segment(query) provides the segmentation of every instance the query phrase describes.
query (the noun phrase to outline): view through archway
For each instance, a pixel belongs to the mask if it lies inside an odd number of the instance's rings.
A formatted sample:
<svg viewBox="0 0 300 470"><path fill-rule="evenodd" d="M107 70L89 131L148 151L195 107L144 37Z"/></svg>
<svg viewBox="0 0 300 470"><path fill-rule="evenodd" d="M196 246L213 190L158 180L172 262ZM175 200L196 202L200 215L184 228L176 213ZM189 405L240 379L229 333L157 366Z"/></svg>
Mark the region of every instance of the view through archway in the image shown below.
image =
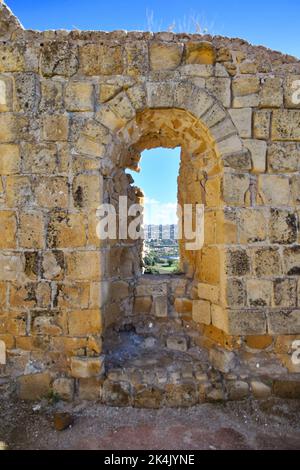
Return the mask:
<svg viewBox="0 0 300 470"><path fill-rule="evenodd" d="M134 184L140 188L144 195L143 205L144 209L144 255L143 253L144 274L175 274L180 272L179 262L178 225L177 207L178 191L178 180L180 161L180 147L170 149L159 147L154 149L143 151L140 163L140 172L129 172L134 180Z"/></svg>

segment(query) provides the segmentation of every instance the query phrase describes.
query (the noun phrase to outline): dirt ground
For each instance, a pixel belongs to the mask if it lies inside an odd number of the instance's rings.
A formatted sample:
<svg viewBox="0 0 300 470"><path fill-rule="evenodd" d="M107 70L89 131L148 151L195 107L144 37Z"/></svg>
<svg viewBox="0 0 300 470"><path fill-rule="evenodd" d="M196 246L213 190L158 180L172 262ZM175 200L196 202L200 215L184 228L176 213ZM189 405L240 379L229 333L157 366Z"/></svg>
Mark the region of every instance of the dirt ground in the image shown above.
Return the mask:
<svg viewBox="0 0 300 470"><path fill-rule="evenodd" d="M186 409L167 409L153 410L126 408L112 408L94 404L84 403L72 408L68 405L57 404L53 406L45 402L41 406L30 403L6 402L0 399L0 439L12 450L74 449L85 450L137 450L142 449L151 450L244 449L300 449L300 401L284 401L271 399L263 402L248 401L236 403L230 402L226 404L206 404ZM53 425L53 414L56 410L71 411L74 418L73 426L62 432L55 431Z"/></svg>

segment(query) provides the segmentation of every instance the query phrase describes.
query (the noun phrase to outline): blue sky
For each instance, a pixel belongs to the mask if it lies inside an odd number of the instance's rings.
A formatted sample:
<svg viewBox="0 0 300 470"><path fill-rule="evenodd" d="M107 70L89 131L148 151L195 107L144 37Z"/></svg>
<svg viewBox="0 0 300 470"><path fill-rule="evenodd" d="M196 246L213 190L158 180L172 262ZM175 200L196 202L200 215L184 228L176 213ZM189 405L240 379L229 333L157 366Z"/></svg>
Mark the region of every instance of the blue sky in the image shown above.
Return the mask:
<svg viewBox="0 0 300 470"><path fill-rule="evenodd" d="M114 0L49 0L6 0L6 2L27 29L62 29L113 30L117 29L136 30L167 30L170 25L175 24L175 31L195 32L194 20L210 33L233 37L239 37L257 45L261 45L300 57L300 0L287 0L283 2L276 0L254 0L250 1L234 0L213 1L189 0L131 0L126 1ZM144 152L141 166L143 171L139 174L133 174L136 184L142 188L154 208L165 203L165 218L172 212L176 199L177 188L176 181L179 164L179 150L172 151L157 149L150 152ZM156 162L160 159L159 166Z"/></svg>
<svg viewBox="0 0 300 470"><path fill-rule="evenodd" d="M179 170L180 156L180 148L171 149L157 148L158 149L146 150L142 153L142 158L140 162L141 172L139 173L128 171L133 177L135 181L135 185L139 186L143 191L145 195L145 222L153 224L171 224L176 221L177 193L177 179Z"/></svg>

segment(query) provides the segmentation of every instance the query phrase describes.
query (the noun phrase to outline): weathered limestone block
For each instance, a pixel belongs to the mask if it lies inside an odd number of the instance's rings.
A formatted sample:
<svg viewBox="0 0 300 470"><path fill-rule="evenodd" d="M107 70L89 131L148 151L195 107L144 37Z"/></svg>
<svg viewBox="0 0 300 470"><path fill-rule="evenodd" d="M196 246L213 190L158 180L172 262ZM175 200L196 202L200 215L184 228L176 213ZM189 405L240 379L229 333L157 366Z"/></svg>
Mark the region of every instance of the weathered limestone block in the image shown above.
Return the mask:
<svg viewBox="0 0 300 470"><path fill-rule="evenodd" d="M148 45L146 41L141 41L137 42L127 42L124 49L126 64L126 73L130 76L135 77L143 73L148 72L149 68Z"/></svg>
<svg viewBox="0 0 300 470"><path fill-rule="evenodd" d="M59 251L53 251L49 252L45 252L43 255L42 265L43 277L45 279L54 280L62 279L64 274L64 259L63 252Z"/></svg>
<svg viewBox="0 0 300 470"><path fill-rule="evenodd" d="M257 380L252 380L250 384L251 388L254 398L256 398L259 400L266 398L268 398L271 394L272 392L271 387L270 387L262 382L261 382Z"/></svg>
<svg viewBox="0 0 300 470"><path fill-rule="evenodd" d="M206 197L206 201L207 207L217 207L219 203L221 196L221 182L219 177L215 177L207 180L205 186Z"/></svg>
<svg viewBox="0 0 300 470"><path fill-rule="evenodd" d="M284 249L283 255L284 265L284 270L285 274L290 275L299 275L300 271L300 247L299 245Z"/></svg>
<svg viewBox="0 0 300 470"><path fill-rule="evenodd" d="M200 299L206 300L212 303L218 304L220 296L220 291L219 286L215 285L200 283L198 285L198 295Z"/></svg>
<svg viewBox="0 0 300 470"><path fill-rule="evenodd" d="M111 406L119 406L117 407L130 406L131 404L131 388L129 383L124 381L114 382L106 379L103 385L102 397L104 402Z"/></svg>
<svg viewBox="0 0 300 470"><path fill-rule="evenodd" d="M150 44L149 55L150 53L150 65L152 70L173 70L177 68L181 63L182 56L183 52L183 44L178 44L163 42L154 42Z"/></svg>
<svg viewBox="0 0 300 470"><path fill-rule="evenodd" d="M0 73L5 72L21 72L25 70L25 62L24 45L17 43L13 45L8 43L4 42L0 44Z"/></svg>
<svg viewBox="0 0 300 470"><path fill-rule="evenodd" d="M83 214L58 211L51 215L47 232L47 248L55 248L72 247L72 248L85 246L87 241L85 226L86 220Z"/></svg>
<svg viewBox="0 0 300 470"><path fill-rule="evenodd" d="M272 143L268 148L268 164L270 169L275 173L295 172L300 170L300 148L297 144L293 143Z"/></svg>
<svg viewBox="0 0 300 470"><path fill-rule="evenodd" d="M204 247L201 252L200 273L200 278L202 282L206 282L210 284L218 284L220 279L220 253L218 248L214 247Z"/></svg>
<svg viewBox="0 0 300 470"><path fill-rule="evenodd" d="M247 149L245 149L241 151L233 154L229 154L225 155L222 159L224 166L230 168L242 171L248 171L252 169L252 159L250 151Z"/></svg>
<svg viewBox="0 0 300 470"><path fill-rule="evenodd" d="M206 87L209 91L212 94L220 101L225 108L229 108L231 105L231 80L228 78L209 78L206 82Z"/></svg>
<svg viewBox="0 0 300 470"><path fill-rule="evenodd" d="M78 392L80 400L85 400L92 401L99 400L101 396L101 388L103 381L103 379L96 377L90 377L92 378L87 378L79 379L79 390Z"/></svg>
<svg viewBox="0 0 300 470"><path fill-rule="evenodd" d="M47 80L43 80L41 83L41 99L39 107L40 111L46 112L50 109L53 111L62 111L63 107L63 84L59 81L55 81L52 79Z"/></svg>
<svg viewBox="0 0 300 470"><path fill-rule="evenodd" d="M223 179L223 198L224 202L228 205L237 206L244 206L246 201L245 199L247 190L248 191L250 183L249 175L245 174L225 173Z"/></svg>
<svg viewBox="0 0 300 470"><path fill-rule="evenodd" d="M188 84L184 83L178 83L174 89L174 107L184 108L191 112L195 117L201 117L213 106L214 102L213 98L204 90L196 86L191 88ZM170 89L170 103L173 99L173 95ZM158 107L160 102L157 102ZM164 92L162 89L162 93Z"/></svg>
<svg viewBox="0 0 300 470"><path fill-rule="evenodd" d="M89 358L71 357L71 373L72 377L81 379L86 378L96 377L102 374L103 370L103 357L93 358Z"/></svg>
<svg viewBox="0 0 300 470"><path fill-rule="evenodd" d="M210 360L214 368L221 371L222 372L227 373L235 367L236 363L236 357L234 353L232 352L217 348L214 348L210 350L209 355Z"/></svg>
<svg viewBox="0 0 300 470"><path fill-rule="evenodd" d="M279 276L282 272L282 265L281 260L280 253L278 248L265 247L263 248L259 248L255 250L253 254L254 260L254 266L255 272L258 277L271 276Z"/></svg>
<svg viewBox="0 0 300 470"><path fill-rule="evenodd" d="M299 399L300 395L300 383L299 381L290 379L282 380L276 379L278 380L274 380L273 385L273 390L272 390L274 395L285 399Z"/></svg>
<svg viewBox="0 0 300 470"><path fill-rule="evenodd" d="M241 209L240 214L239 225L240 229L239 231L240 243L245 244L259 242L266 240L267 234L267 219L264 211L258 210L253 208L245 209Z"/></svg>
<svg viewBox="0 0 300 470"><path fill-rule="evenodd" d="M10 306L17 310L34 307L36 306L36 296L35 292L36 288L36 283L30 283L23 285L18 283L14 283L10 285L9 298L9 302Z"/></svg>
<svg viewBox="0 0 300 470"><path fill-rule="evenodd" d="M241 152L243 149L241 140L239 137L234 135L234 136L229 137L222 141L217 144L217 151L223 155L231 154Z"/></svg>
<svg viewBox="0 0 300 470"><path fill-rule="evenodd" d="M215 76L218 77L229 77L229 74L226 69L224 65L219 63L216 63L215 66Z"/></svg>
<svg viewBox="0 0 300 470"><path fill-rule="evenodd" d="M126 125L126 120L122 119L120 116L113 112L113 111L108 104L105 104L101 106L99 110L96 114L96 120L111 131L117 131L119 130Z"/></svg>
<svg viewBox="0 0 300 470"><path fill-rule="evenodd" d="M18 122L16 117L17 116L12 113L0 113L0 143L11 143L15 142L18 138Z"/></svg>
<svg viewBox="0 0 300 470"><path fill-rule="evenodd" d="M167 296L157 296L156 298L155 296L153 300L154 304L154 312L156 317L163 318L168 316L168 311Z"/></svg>
<svg viewBox="0 0 300 470"><path fill-rule="evenodd" d="M0 223L1 227L0 248L3 249L14 249L18 247L16 245L17 241L16 236L17 226L16 213L12 211L0 211Z"/></svg>
<svg viewBox="0 0 300 470"><path fill-rule="evenodd" d="M142 296L167 296L167 283L162 281L158 279L154 280L149 279L149 277L145 277L140 279L138 284L136 287L135 294L137 297Z"/></svg>
<svg viewBox="0 0 300 470"><path fill-rule="evenodd" d="M258 307L269 306L271 305L272 297L273 286L272 281L263 280L259 279L248 279L246 285L247 283L247 293L248 305L251 307Z"/></svg>
<svg viewBox="0 0 300 470"><path fill-rule="evenodd" d="M6 306L7 296L7 286L5 282L0 282L0 307L3 308Z"/></svg>
<svg viewBox="0 0 300 470"><path fill-rule="evenodd" d="M58 166L57 162L58 152L57 147L55 143L41 143L37 144L25 143L21 146L21 154L23 158L23 168L25 173L42 174L50 174L54 173L58 171Z"/></svg>
<svg viewBox="0 0 300 470"><path fill-rule="evenodd" d="M208 325L212 324L211 323L211 304L209 301L203 300L194 300L193 303L192 317L194 322L198 323L202 323Z"/></svg>
<svg viewBox="0 0 300 470"><path fill-rule="evenodd" d="M1 338L0 343L0 364L1 366L6 364L6 344Z"/></svg>
<svg viewBox="0 0 300 470"><path fill-rule="evenodd" d="M167 348L175 351L179 351L183 352L187 351L188 347L187 343L187 339L183 336L171 336L167 338Z"/></svg>
<svg viewBox="0 0 300 470"><path fill-rule="evenodd" d="M66 259L66 275L68 279L73 280L86 280L95 281L99 280L101 273L100 263L101 263L100 257L100 253L96 251L84 251L80 252L74 252L66 253L65 257Z"/></svg>
<svg viewBox="0 0 300 470"><path fill-rule="evenodd" d="M87 208L91 210L93 208L97 209L102 202L102 177L95 175L79 175L74 178L72 191L73 193L74 204L77 209Z"/></svg>
<svg viewBox="0 0 300 470"><path fill-rule="evenodd" d="M299 90L300 86L300 75L290 75L292 76L287 76L284 81L284 104L286 108L300 108Z"/></svg>
<svg viewBox="0 0 300 470"><path fill-rule="evenodd" d="M275 209L271 209L271 215L270 219L269 228L270 239L271 243L289 244L297 242L297 218L295 214L287 210Z"/></svg>
<svg viewBox="0 0 300 470"><path fill-rule="evenodd" d="M274 280L274 305L280 307L296 307L297 301L297 285L295 279L279 279Z"/></svg>
<svg viewBox="0 0 300 470"><path fill-rule="evenodd" d="M85 337L78 338L74 338L63 336L56 336L51 338L50 343L52 349L58 351L62 354L68 356L66 357L72 356L85 355L85 349L87 345L87 338Z"/></svg>
<svg viewBox="0 0 300 470"><path fill-rule="evenodd" d="M179 314L183 314L192 312L193 304L193 302L188 298L183 297L181 298L176 298L174 304L175 309Z"/></svg>
<svg viewBox="0 0 300 470"><path fill-rule="evenodd" d="M185 59L187 64L206 64L210 65L215 63L216 59L216 52L213 46L210 42L204 41L196 42L190 41L185 44Z"/></svg>
<svg viewBox="0 0 300 470"><path fill-rule="evenodd" d="M49 115L44 118L43 131L43 136L44 140L53 142L62 141L67 141L69 132L69 120L68 116L64 115Z"/></svg>
<svg viewBox="0 0 300 470"><path fill-rule="evenodd" d="M68 325L69 335L77 337L85 336L94 335L101 333L102 326L101 323L101 313L97 310L76 310L68 313Z"/></svg>
<svg viewBox="0 0 300 470"><path fill-rule="evenodd" d="M265 335L267 331L267 326L266 315L263 309L256 309L246 310L236 309L234 310L227 310L227 318L226 322L224 326L224 330L227 334L232 335L238 335L241 330L246 335Z"/></svg>
<svg viewBox="0 0 300 470"><path fill-rule="evenodd" d="M34 182L35 187L35 191L36 200L39 206L51 209L60 208L67 208L69 204L69 192L68 179L64 177L40 177Z"/></svg>
<svg viewBox="0 0 300 470"><path fill-rule="evenodd" d="M291 191L288 177L267 174L265 175L260 175L258 180L259 184L259 193L263 204L267 205L278 206L285 206L290 204L291 200Z"/></svg>
<svg viewBox="0 0 300 470"><path fill-rule="evenodd" d="M238 278L229 278L227 279L226 288L226 302L229 307L241 307L245 306L246 302L246 290L244 281Z"/></svg>
<svg viewBox="0 0 300 470"><path fill-rule="evenodd" d="M6 112L13 111L13 82L11 78L3 75L4 76L0 76L0 112Z"/></svg>
<svg viewBox="0 0 300 470"><path fill-rule="evenodd" d="M19 173L20 169L20 163L21 163L19 146L14 144L0 144L0 175L11 175Z"/></svg>
<svg viewBox="0 0 300 470"><path fill-rule="evenodd" d="M268 140L270 135L271 117L271 111L265 110L259 110L254 112L253 123L253 137L256 139L264 139Z"/></svg>
<svg viewBox="0 0 300 470"><path fill-rule="evenodd" d="M135 298L134 305L134 313L141 314L139 313L144 314L142 313L148 314L151 312L152 306L153 301L151 296L142 296L144 297L139 297Z"/></svg>
<svg viewBox="0 0 300 470"><path fill-rule="evenodd" d="M111 299L114 302L118 302L128 297L129 295L129 285L127 282L123 281L116 281L111 283L110 291Z"/></svg>
<svg viewBox="0 0 300 470"><path fill-rule="evenodd" d="M7 206L11 208L15 208L19 206L23 206L33 202L33 198L31 186L31 182L29 178L24 176L8 176L6 179L6 202Z"/></svg>
<svg viewBox="0 0 300 470"><path fill-rule="evenodd" d="M35 280L37 280L38 275L39 275L41 270L40 267L40 257L38 252L37 251L31 252L33 251L25 251L24 253L23 251L25 264L24 270L26 275L28 279ZM58 260L61 256L61 253L57 253Z"/></svg>
<svg viewBox="0 0 300 470"><path fill-rule="evenodd" d="M271 310L267 312L268 330L270 334L285 334L289 335L291 334L295 334L299 331L300 321L300 310L286 310L280 309L278 310Z"/></svg>
<svg viewBox="0 0 300 470"><path fill-rule="evenodd" d="M252 108L246 108L242 109L230 109L229 112L233 121L233 122L237 129L240 136L240 137L245 138L251 138L252 132Z"/></svg>
<svg viewBox="0 0 300 470"><path fill-rule="evenodd" d="M18 394L21 400L26 400L33 401L43 399L41 398L46 398L50 391L51 383L51 378L49 372L43 372L34 374L25 375L18 378Z"/></svg>
<svg viewBox="0 0 300 470"><path fill-rule="evenodd" d="M244 276L250 273L250 259L249 255L245 249L237 248L238 249L232 248L234 249L228 249L226 253L226 273L231 276Z"/></svg>
<svg viewBox="0 0 300 470"><path fill-rule="evenodd" d="M255 173L264 173L266 170L266 160L267 148L267 144L265 141L252 139L251 139L244 140L244 144L246 148L248 148L251 153L253 165L252 172Z"/></svg>
<svg viewBox="0 0 300 470"><path fill-rule="evenodd" d="M32 320L30 333L34 335L45 336L47 335L52 336L59 336L66 333L66 329L64 323L64 319L61 319L59 314L57 312L43 311L35 311L32 313L31 320Z"/></svg>
<svg viewBox="0 0 300 470"><path fill-rule="evenodd" d="M181 75L185 77L193 77L196 81L196 83L193 79L193 83L197 84L198 83L202 83L202 87L204 88L206 82L200 79L211 77L215 75L214 74L215 69L213 65L205 64L187 64L189 65L185 65L181 66L179 70Z"/></svg>
<svg viewBox="0 0 300 470"><path fill-rule="evenodd" d="M273 114L272 125L272 140L277 141L300 141L300 110L274 110Z"/></svg>
<svg viewBox="0 0 300 470"><path fill-rule="evenodd" d="M38 108L40 100L40 87L38 79L36 74L30 73L24 74L15 74L15 102L14 107L15 111L22 112L35 112Z"/></svg>
<svg viewBox="0 0 300 470"><path fill-rule="evenodd" d="M44 248L44 218L42 213L38 211L22 212L19 216L20 217L18 235L19 243L22 248L35 249L39 249Z"/></svg>
<svg viewBox="0 0 300 470"><path fill-rule="evenodd" d="M0 334L10 334L16 336L25 336L27 332L26 331L26 327L27 315L22 312L16 312L10 311L9 313L5 313L0 316Z"/></svg>
<svg viewBox="0 0 300 470"><path fill-rule="evenodd" d="M80 47L79 54L80 67L83 73L88 76L109 75L113 75L122 74L123 70L122 49L120 45L106 44L101 43L99 44L87 44Z"/></svg>
<svg viewBox="0 0 300 470"><path fill-rule="evenodd" d="M70 308L75 309L79 304L81 308L86 309L89 307L90 293L90 286L88 282L77 282L71 284L59 283L57 287L57 295L56 300L58 308Z"/></svg>
<svg viewBox="0 0 300 470"><path fill-rule="evenodd" d="M300 201L300 177L297 173L297 175L294 175L291 179L291 189L293 202L295 205L299 205Z"/></svg>
<svg viewBox="0 0 300 470"><path fill-rule="evenodd" d="M130 88L126 91L132 105L136 111L140 111L146 107L146 91L144 86L140 85L133 86L135 87Z"/></svg>
<svg viewBox="0 0 300 470"><path fill-rule="evenodd" d="M125 121L127 121L134 118L135 116L135 111L128 97L128 96L125 92L121 92L116 96L109 101L109 106L112 111L122 119Z"/></svg>
<svg viewBox="0 0 300 470"><path fill-rule="evenodd" d="M73 112L81 111L82 112L93 112L94 108L93 98L94 90L92 83L81 81L69 82L66 88L65 101L65 105L67 110Z"/></svg>
<svg viewBox="0 0 300 470"><path fill-rule="evenodd" d="M155 82L151 82L146 84L147 98L148 107L152 108L169 107L173 107L174 103L174 97L175 87L172 82L164 82L160 83Z"/></svg>
<svg viewBox="0 0 300 470"><path fill-rule="evenodd" d="M282 106L283 102L283 94L282 79L278 77L274 77L272 78L265 78L262 82L260 93L260 106L268 108L269 107L278 108Z"/></svg>
<svg viewBox="0 0 300 470"><path fill-rule="evenodd" d="M231 120L232 119L226 119L211 128L210 131L212 135L216 141L222 140L229 136L236 134L236 129L234 125Z"/></svg>
<svg viewBox="0 0 300 470"><path fill-rule="evenodd" d="M201 117L201 119L205 125L209 128L212 127L217 124L221 121L226 117L226 112L223 108L223 107L216 103L211 107L211 108L207 110L205 114Z"/></svg>
<svg viewBox="0 0 300 470"><path fill-rule="evenodd" d="M35 295L38 307L43 308L50 308L51 302L51 298L52 292L51 285L50 283L42 282L44 283L40 283L36 286Z"/></svg>
<svg viewBox="0 0 300 470"><path fill-rule="evenodd" d="M248 383L240 380L236 381L232 381L228 383L227 388L228 396L229 400L241 400L247 398L249 394L249 387Z"/></svg>
<svg viewBox="0 0 300 470"><path fill-rule="evenodd" d="M78 66L77 47L72 46L69 42L50 41L43 44L40 66L41 74L46 77L59 76L65 76L70 77L74 75L78 70Z"/></svg>
<svg viewBox="0 0 300 470"><path fill-rule="evenodd" d="M77 152L84 155L88 155L96 157L102 157L105 149L105 145L110 141L108 130L99 123L93 121L89 121L82 129L79 136L78 140L76 142L75 148Z"/></svg>
<svg viewBox="0 0 300 470"><path fill-rule="evenodd" d="M233 107L238 108L250 107L254 107L258 106L259 102L259 95L258 93L260 89L260 83L259 78L253 76L251 77L245 77L241 76L243 77L238 77L234 79L232 84L233 96Z"/></svg>
<svg viewBox="0 0 300 470"><path fill-rule="evenodd" d="M256 63L249 60L244 60L239 66L239 72L242 74L253 74L257 73L257 70L258 68Z"/></svg>

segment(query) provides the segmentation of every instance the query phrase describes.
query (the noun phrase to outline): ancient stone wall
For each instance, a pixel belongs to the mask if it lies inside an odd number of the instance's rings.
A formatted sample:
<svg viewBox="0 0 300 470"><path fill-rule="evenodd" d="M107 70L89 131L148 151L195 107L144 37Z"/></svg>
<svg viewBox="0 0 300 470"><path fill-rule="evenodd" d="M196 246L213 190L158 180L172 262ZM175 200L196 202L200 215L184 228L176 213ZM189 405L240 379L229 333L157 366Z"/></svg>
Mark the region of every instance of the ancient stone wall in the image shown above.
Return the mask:
<svg viewBox="0 0 300 470"><path fill-rule="evenodd" d="M282 373L300 373L300 368L291 361L293 341L300 339L300 234L299 229L300 185L300 103L294 98L300 75L300 60L237 39L172 33L51 31L41 32L25 30L5 5L0 5L0 216L2 231L0 242L0 339L5 345L6 364L1 379L17 383L19 395L24 398L38 398L52 390L69 400L78 390L82 398L99 396L105 379L105 335L118 326L127 327L139 313L162 318L171 310L179 323L192 325L195 344L218 351L210 358L215 368L229 374L231 368L220 366L219 354L225 359L228 349L247 362L260 351L279 362ZM136 169L143 149L181 146L181 162L178 183L179 203L203 203L205 207L205 243L202 251L187 251L181 242L181 263L188 286L184 292L154 295L141 276L142 242L128 239L100 241L96 232L98 206L106 201L118 207L119 195L127 195L131 204L143 197L126 172L127 168ZM105 385L103 397L113 395L115 389Z"/></svg>

